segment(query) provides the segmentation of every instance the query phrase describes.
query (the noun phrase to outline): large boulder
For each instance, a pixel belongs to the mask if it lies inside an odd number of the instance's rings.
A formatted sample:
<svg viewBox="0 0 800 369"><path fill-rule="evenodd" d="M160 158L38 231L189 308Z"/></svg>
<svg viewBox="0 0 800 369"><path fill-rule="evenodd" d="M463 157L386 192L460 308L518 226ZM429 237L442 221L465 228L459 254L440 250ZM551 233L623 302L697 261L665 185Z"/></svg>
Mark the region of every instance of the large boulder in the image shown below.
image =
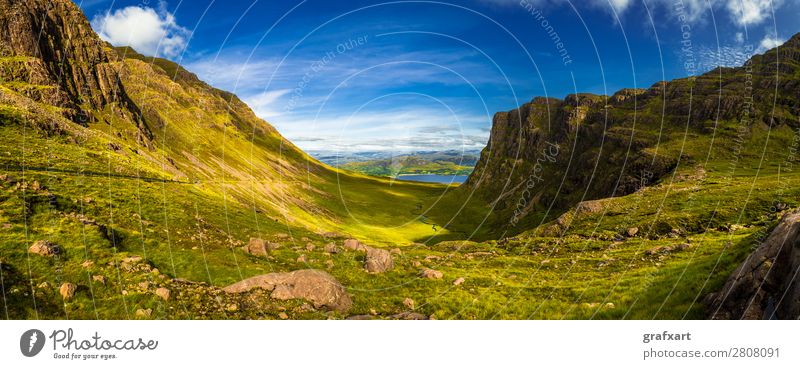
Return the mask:
<svg viewBox="0 0 800 369"><path fill-rule="evenodd" d="M796 210L785 215L769 236L732 274L720 292L708 296L709 308L709 317L715 319L800 319L800 280L796 277L800 268L800 211Z"/></svg>
<svg viewBox="0 0 800 369"><path fill-rule="evenodd" d="M273 273L255 276L227 286L223 290L229 293L241 293L256 288L261 288L272 292L271 297L279 300L298 299L304 299L313 303L316 308L325 307L342 312L349 310L352 305L352 301L345 289L334 277L324 271L312 269L306 269L283 273Z"/></svg>
<svg viewBox="0 0 800 369"><path fill-rule="evenodd" d="M366 247L366 256L364 268L371 273L383 273L394 268L393 258L390 252L386 250L369 247Z"/></svg>

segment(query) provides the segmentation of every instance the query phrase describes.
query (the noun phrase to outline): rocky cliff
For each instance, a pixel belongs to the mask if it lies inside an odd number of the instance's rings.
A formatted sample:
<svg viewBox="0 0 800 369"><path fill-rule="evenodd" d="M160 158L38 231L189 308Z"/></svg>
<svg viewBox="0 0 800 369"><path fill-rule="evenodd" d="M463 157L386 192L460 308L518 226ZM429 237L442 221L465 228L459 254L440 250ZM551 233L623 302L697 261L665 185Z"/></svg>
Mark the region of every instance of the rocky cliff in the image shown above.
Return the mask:
<svg viewBox="0 0 800 369"><path fill-rule="evenodd" d="M539 97L511 111L498 113L494 117L489 141L472 175L454 195L463 199L475 195L491 206L496 219L492 227L507 230L510 223L512 233L528 229L554 217L581 201L626 195L659 182L679 168L689 168L709 158L729 156L735 160L743 140L765 130L798 126L797 117L800 113L800 100L797 95L800 82L796 72L800 69L800 35L796 35L784 45L753 58L739 68L718 68L700 76L657 83L646 89L623 89L610 96L587 94L570 95L563 99Z"/></svg>
<svg viewBox="0 0 800 369"><path fill-rule="evenodd" d="M134 122L146 140L153 137L146 125L138 108L130 99L121 83L118 71L113 67L112 62L119 59L114 51L97 36L77 5L71 1L59 0L0 0L0 81L4 86L36 101L61 108L64 115L75 122L86 125L102 119L95 112L107 110L115 115Z"/></svg>
<svg viewBox="0 0 800 369"><path fill-rule="evenodd" d="M769 236L732 274L720 292L710 295L709 317L715 319L800 319L800 255L800 210L785 214Z"/></svg>

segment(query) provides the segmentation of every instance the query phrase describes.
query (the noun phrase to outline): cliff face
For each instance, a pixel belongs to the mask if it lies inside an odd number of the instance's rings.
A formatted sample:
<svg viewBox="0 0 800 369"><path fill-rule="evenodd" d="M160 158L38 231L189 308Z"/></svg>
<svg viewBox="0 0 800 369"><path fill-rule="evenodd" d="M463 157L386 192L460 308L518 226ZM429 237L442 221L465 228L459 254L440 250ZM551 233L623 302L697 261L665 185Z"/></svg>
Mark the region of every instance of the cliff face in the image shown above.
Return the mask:
<svg viewBox="0 0 800 369"><path fill-rule="evenodd" d="M769 236L732 274L720 292L709 296L710 306L710 319L800 319L800 282L796 276L800 268L800 212L796 211L785 215Z"/></svg>
<svg viewBox="0 0 800 369"><path fill-rule="evenodd" d="M5 86L36 101L62 108L66 117L80 124L88 124L97 120L97 115L91 112L110 108L115 114L135 122L144 136L151 139L151 134L144 123L138 108L129 99L120 81L119 74L111 64L118 58L94 32L89 23L76 4L68 0L0 0L0 78Z"/></svg>
<svg viewBox="0 0 800 369"><path fill-rule="evenodd" d="M797 127L800 113L800 101L796 93L800 85L796 72L800 69L800 34L781 47L756 56L740 68L719 68L697 77L657 83L647 89L623 89L610 96L587 94L570 95L563 99L538 97L512 111L495 114L489 141L473 173L456 195L476 194L491 206L502 222L509 222L520 231L552 218L581 201L629 194L643 187L658 183L677 168L691 167L708 158L736 155L737 135L749 136L760 130L774 129L782 126ZM550 208L549 216L541 215Z"/></svg>

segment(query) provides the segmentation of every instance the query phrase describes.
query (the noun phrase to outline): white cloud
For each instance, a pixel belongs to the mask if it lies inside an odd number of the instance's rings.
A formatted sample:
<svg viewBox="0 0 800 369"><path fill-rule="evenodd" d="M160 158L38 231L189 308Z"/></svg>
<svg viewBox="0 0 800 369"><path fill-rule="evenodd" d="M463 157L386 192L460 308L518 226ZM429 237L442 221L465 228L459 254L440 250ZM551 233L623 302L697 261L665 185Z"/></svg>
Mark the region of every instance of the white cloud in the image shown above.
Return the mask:
<svg viewBox="0 0 800 369"><path fill-rule="evenodd" d="M758 53L762 53L768 50L779 46L783 44L786 40L781 39L777 36L768 34L760 41L759 46L756 51Z"/></svg>
<svg viewBox="0 0 800 369"><path fill-rule="evenodd" d="M131 6L97 15L92 19L91 24L94 29L102 39L116 46L131 46L140 53L152 56L167 57L174 57L180 55L186 46L190 32L176 23L174 15L166 11L163 1L157 10L149 7Z"/></svg>
<svg viewBox="0 0 800 369"><path fill-rule="evenodd" d="M261 119L269 120L282 114L282 112L279 107L274 106L277 101L283 96L291 92L291 89L279 89L281 90L266 91L259 94L247 97L243 99L249 106L257 116L263 118Z"/></svg>
<svg viewBox="0 0 800 369"><path fill-rule="evenodd" d="M735 23L742 26L759 24L769 17L772 14L773 8L778 9L782 4L784 0L727 0L726 7Z"/></svg>

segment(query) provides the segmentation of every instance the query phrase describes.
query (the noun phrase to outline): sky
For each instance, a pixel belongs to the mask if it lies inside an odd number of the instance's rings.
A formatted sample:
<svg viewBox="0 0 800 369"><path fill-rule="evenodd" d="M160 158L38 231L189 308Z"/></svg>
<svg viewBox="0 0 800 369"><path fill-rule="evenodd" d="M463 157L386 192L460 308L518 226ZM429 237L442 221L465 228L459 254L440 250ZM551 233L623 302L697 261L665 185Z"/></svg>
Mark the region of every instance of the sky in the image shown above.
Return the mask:
<svg viewBox="0 0 800 369"><path fill-rule="evenodd" d="M131 46L139 52L176 61L215 87L234 92L259 115L302 149L311 152L381 151L394 154L446 150L477 151L486 145L494 112L511 110L539 96L562 98L577 91L609 95L622 88L646 88L659 81L698 75L720 65L735 66L800 32L800 0L473 0L454 2L422 1L236 0L76 0L100 36L113 44Z"/></svg>

